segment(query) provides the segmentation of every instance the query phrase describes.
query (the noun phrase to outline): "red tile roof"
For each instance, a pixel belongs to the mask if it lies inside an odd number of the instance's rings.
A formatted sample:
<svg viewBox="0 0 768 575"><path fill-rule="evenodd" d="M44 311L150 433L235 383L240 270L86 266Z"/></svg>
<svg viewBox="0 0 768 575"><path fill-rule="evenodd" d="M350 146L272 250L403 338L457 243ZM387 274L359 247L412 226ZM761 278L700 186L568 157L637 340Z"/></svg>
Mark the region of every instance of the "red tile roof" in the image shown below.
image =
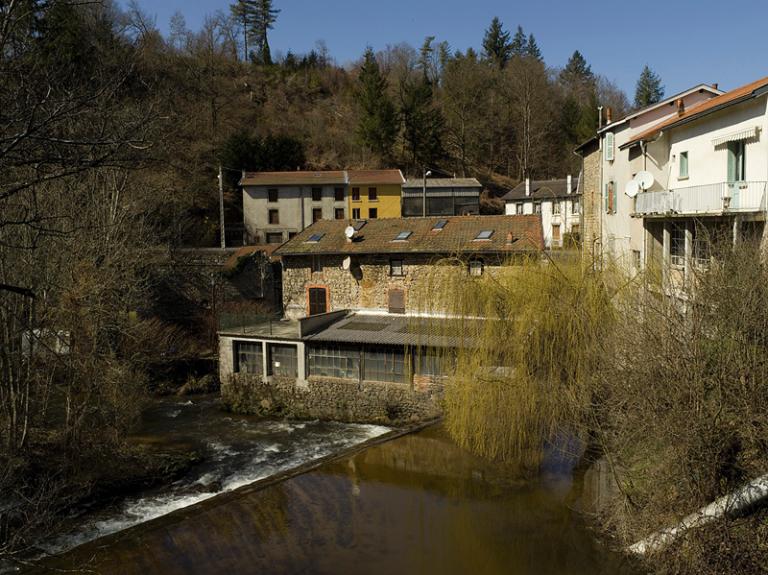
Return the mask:
<svg viewBox="0 0 768 575"><path fill-rule="evenodd" d="M672 117L639 134L620 147L625 148L644 140L654 137L664 130L673 127L678 124L694 119L707 113L723 107L737 103L743 99L747 99L753 96L758 89L768 86L768 76L713 98L712 98L686 110L681 114Z"/></svg>
<svg viewBox="0 0 768 575"><path fill-rule="evenodd" d="M273 185L277 186L296 185L327 185L340 184L342 185L347 183L347 173L344 171L284 171L282 172L246 172L241 180L240 185L245 186L268 186Z"/></svg>
<svg viewBox="0 0 768 575"><path fill-rule="evenodd" d="M385 170L347 170L349 185L363 184L393 184L402 185L405 181L402 172L397 169L389 169Z"/></svg>
<svg viewBox="0 0 768 575"><path fill-rule="evenodd" d="M515 215L511 216L466 216L411 218L391 218L367 220L357 233L353 241L348 241L344 233L345 228L351 224L346 220L321 220L308 227L276 250L275 255L281 256L302 255L427 253L439 254L502 253L529 252L543 249L542 225L540 217L535 215ZM488 240L477 240L478 233L487 230L494 232ZM412 232L407 240L398 242L395 238L402 232ZM435 225L442 220L447 222L441 231L435 231ZM307 241L314 235L321 235L319 241L313 242Z"/></svg>

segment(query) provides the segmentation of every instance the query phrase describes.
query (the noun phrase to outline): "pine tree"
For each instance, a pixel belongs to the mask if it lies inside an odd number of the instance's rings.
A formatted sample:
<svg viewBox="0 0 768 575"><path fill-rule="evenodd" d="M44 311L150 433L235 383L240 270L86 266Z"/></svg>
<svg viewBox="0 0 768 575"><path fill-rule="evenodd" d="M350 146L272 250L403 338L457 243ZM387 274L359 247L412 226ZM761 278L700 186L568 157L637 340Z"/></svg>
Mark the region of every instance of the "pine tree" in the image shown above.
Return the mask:
<svg viewBox="0 0 768 575"><path fill-rule="evenodd" d="M435 165L444 155L443 141L444 121L441 111L434 105L432 84L426 75L417 80L406 80L401 86L401 107L400 114L403 125L403 137L406 151L410 157L411 167L415 169L427 165Z"/></svg>
<svg viewBox="0 0 768 575"><path fill-rule="evenodd" d="M539 47L533 34L530 34L527 41L526 51L526 55L539 61L543 61L542 53Z"/></svg>
<svg viewBox="0 0 768 575"><path fill-rule="evenodd" d="M248 61L249 57L249 41L254 42L258 37L256 27L259 20L259 0L237 0L229 7L234 18L242 29L244 49L244 61Z"/></svg>
<svg viewBox="0 0 768 575"><path fill-rule="evenodd" d="M661 79L656 73L652 71L648 65L645 65L636 86L635 99L634 103L636 108L641 108L659 102L663 97L665 92L664 87L661 83Z"/></svg>
<svg viewBox="0 0 768 575"><path fill-rule="evenodd" d="M527 55L528 45L528 40L526 36L522 27L518 25L517 30L513 39L510 45L510 50L512 55L520 57Z"/></svg>
<svg viewBox="0 0 768 575"><path fill-rule="evenodd" d="M566 65L560 73L559 78L561 82L567 86L572 86L579 83L588 82L594 82L594 74L581 53L577 49L570 58Z"/></svg>
<svg viewBox="0 0 768 575"><path fill-rule="evenodd" d="M421 46L417 66L422 72L427 77L434 81L435 72L434 67L434 48L431 43L435 40L435 36L427 36Z"/></svg>
<svg viewBox="0 0 768 575"><path fill-rule="evenodd" d="M498 17L494 17L489 27L486 31L483 41L483 56L488 60L495 62L502 69L509 60L511 56L510 33L503 29L503 25Z"/></svg>
<svg viewBox="0 0 768 575"><path fill-rule="evenodd" d="M355 95L357 103L360 109L360 116L357 133L362 144L376 153L385 161L390 160L393 142L397 134L397 117L395 108L387 94L387 81L381 72L372 49L368 47L365 52L358 79L358 85Z"/></svg>
<svg viewBox="0 0 768 575"><path fill-rule="evenodd" d="M257 7L257 16L255 24L256 38L258 50L258 58L261 64L272 65L271 54L268 41L268 30L273 29L275 23L280 10L273 7L273 0L255 0Z"/></svg>

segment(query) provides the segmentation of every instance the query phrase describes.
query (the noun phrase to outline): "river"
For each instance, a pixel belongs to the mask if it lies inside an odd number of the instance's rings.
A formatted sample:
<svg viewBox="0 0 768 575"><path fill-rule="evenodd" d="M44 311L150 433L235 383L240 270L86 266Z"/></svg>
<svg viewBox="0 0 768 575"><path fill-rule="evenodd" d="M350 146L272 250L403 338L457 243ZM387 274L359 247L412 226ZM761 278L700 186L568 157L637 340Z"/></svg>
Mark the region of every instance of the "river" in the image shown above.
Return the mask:
<svg viewBox="0 0 768 575"><path fill-rule="evenodd" d="M326 461L315 469L265 486L254 481L366 441L389 431L384 427L316 422L266 421L219 412L211 399L161 402L148 411L136 441L158 441L206 448L209 458L176 484L144 494L112 509L79 518L68 534L48 544L48 550L59 554L34 568L37 573L62 568L118 575L279 573L454 574L611 574L632 572L622 557L598 545L578 514L570 509L580 491L562 462L551 462L537 478L521 480L507 468L478 459L458 448L438 425Z"/></svg>

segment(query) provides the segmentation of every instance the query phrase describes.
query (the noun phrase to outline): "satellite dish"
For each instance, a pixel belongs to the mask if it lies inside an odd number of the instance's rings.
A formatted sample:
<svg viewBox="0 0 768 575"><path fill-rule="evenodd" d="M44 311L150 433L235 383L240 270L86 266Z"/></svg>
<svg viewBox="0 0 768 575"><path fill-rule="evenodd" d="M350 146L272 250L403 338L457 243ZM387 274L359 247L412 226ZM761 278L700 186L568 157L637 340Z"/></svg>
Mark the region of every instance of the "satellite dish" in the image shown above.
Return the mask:
<svg viewBox="0 0 768 575"><path fill-rule="evenodd" d="M654 177L650 172L646 171L641 171L636 174L635 179L639 185L642 190L647 190L653 185L654 181Z"/></svg>
<svg viewBox="0 0 768 575"><path fill-rule="evenodd" d="M345 270L349 270L351 267L351 257L348 256L343 259L342 264L342 268Z"/></svg>
<svg viewBox="0 0 768 575"><path fill-rule="evenodd" d="M351 240L354 236L355 234L355 229L354 227L350 225L345 228L344 233L347 238Z"/></svg>
<svg viewBox="0 0 768 575"><path fill-rule="evenodd" d="M635 180L631 180L626 183L625 189L625 193L628 197L633 198L637 195L640 190L640 184Z"/></svg>

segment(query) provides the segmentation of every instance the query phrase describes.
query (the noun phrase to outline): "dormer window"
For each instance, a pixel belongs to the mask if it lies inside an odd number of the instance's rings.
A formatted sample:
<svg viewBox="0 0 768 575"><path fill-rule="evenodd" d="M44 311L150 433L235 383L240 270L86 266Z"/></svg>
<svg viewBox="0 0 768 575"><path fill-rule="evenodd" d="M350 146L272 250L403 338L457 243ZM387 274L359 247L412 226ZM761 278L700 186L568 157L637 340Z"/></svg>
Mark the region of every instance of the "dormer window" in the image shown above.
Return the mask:
<svg viewBox="0 0 768 575"><path fill-rule="evenodd" d="M412 231L403 231L399 233L398 234L393 241L407 241L412 234Z"/></svg>
<svg viewBox="0 0 768 575"><path fill-rule="evenodd" d="M478 233L474 240L490 240L493 234L494 234L494 230L483 230Z"/></svg>
<svg viewBox="0 0 768 575"><path fill-rule="evenodd" d="M322 233L315 233L310 236L305 242L306 243L318 243L322 238L326 234Z"/></svg>

